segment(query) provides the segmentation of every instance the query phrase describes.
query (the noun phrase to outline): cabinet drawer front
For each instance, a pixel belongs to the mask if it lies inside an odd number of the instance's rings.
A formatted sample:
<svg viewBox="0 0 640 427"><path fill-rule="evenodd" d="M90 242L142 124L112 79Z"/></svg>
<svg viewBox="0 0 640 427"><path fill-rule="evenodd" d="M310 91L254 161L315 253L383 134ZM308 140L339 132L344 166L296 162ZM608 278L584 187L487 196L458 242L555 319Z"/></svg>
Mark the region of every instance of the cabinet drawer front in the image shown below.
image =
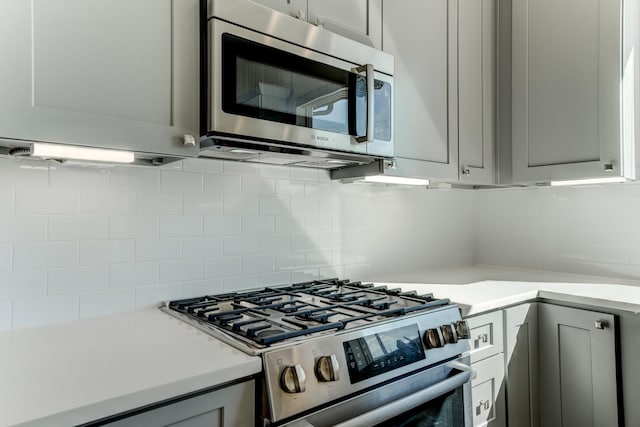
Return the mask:
<svg viewBox="0 0 640 427"><path fill-rule="evenodd" d="M499 353L503 352L503 324L502 311L498 311L466 319L469 325L471 337L470 342L471 349L470 354L472 363L485 359Z"/></svg>
<svg viewBox="0 0 640 427"><path fill-rule="evenodd" d="M501 353L471 365L476 371L476 377L472 382L472 406L474 426L503 426L504 424L504 366L503 354Z"/></svg>

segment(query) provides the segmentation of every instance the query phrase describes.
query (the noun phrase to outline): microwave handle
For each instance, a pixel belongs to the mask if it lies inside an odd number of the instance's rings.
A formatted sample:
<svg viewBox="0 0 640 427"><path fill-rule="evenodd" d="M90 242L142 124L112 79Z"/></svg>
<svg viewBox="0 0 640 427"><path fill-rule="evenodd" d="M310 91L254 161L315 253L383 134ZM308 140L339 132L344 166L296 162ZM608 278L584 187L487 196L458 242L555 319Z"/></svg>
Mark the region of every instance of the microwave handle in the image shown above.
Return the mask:
<svg viewBox="0 0 640 427"><path fill-rule="evenodd" d="M357 427L374 425L404 413L464 385L466 383L472 380L475 375L475 371L471 366L455 361L451 361L447 365L461 372L453 376L417 392L399 399L395 401L377 408L373 410L350 419L334 426L335 427Z"/></svg>
<svg viewBox="0 0 640 427"><path fill-rule="evenodd" d="M358 136L355 138L357 143L369 143L373 142L374 138L374 68L372 64L367 64L354 68L353 71L360 73L364 72L366 79L367 97L366 124L366 132L365 136Z"/></svg>

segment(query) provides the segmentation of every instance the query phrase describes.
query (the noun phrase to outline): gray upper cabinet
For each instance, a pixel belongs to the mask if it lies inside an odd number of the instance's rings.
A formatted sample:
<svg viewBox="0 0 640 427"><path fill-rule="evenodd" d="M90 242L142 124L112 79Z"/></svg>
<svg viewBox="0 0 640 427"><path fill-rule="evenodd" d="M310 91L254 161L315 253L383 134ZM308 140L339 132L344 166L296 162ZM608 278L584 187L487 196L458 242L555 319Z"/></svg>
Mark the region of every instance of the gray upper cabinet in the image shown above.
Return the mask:
<svg viewBox="0 0 640 427"><path fill-rule="evenodd" d="M538 304L539 324L540 424L545 427L564 426L580 426L609 427L618 423L618 405L616 375L616 361L615 320L613 315L546 304Z"/></svg>
<svg viewBox="0 0 640 427"><path fill-rule="evenodd" d="M383 50L393 54L395 59L395 86L394 142L398 168L385 173L406 176L414 176L447 181L454 181L458 179L457 79L457 57L455 48L457 44L457 1L443 0L424 1L420 0L385 0L383 6Z"/></svg>
<svg viewBox="0 0 640 427"><path fill-rule="evenodd" d="M512 115L513 183L545 182L555 180L619 176L635 178L634 144L634 118L637 125L638 77L638 56L636 51L638 46L638 0L512 0L512 95Z"/></svg>
<svg viewBox="0 0 640 427"><path fill-rule="evenodd" d="M377 48L381 48L382 40L382 0L257 0L253 1L300 19L355 40L368 44Z"/></svg>
<svg viewBox="0 0 640 427"><path fill-rule="evenodd" d="M495 27L496 15L495 0L460 0L458 4L458 123L459 149L459 181L468 184L492 184L494 180L494 120L495 92L494 88L495 74Z"/></svg>
<svg viewBox="0 0 640 427"><path fill-rule="evenodd" d="M358 40L378 48L382 48L382 0L308 0L308 18L309 22L353 39Z"/></svg>
<svg viewBox="0 0 640 427"><path fill-rule="evenodd" d="M471 184L491 184L493 180L494 109L495 15L495 0L434 0L426 2L420 0L384 1L383 26L383 49L395 56L395 127L394 138L397 169L385 172L390 175L424 177L434 181L461 182Z"/></svg>
<svg viewBox="0 0 640 427"><path fill-rule="evenodd" d="M68 143L172 155L195 155L197 148L183 146L185 135L198 136L199 75L198 70L198 0L96 0L89 2L78 0L3 0L0 4L0 50L3 64L0 68L0 79L3 83L0 99L0 138Z"/></svg>

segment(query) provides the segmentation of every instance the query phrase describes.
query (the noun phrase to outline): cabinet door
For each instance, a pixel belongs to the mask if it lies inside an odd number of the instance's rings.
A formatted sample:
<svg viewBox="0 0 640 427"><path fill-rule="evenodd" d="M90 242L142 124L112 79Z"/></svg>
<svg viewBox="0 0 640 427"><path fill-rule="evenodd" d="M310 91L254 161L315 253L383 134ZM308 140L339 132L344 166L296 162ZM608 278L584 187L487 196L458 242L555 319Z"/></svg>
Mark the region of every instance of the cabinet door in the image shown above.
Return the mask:
<svg viewBox="0 0 640 427"><path fill-rule="evenodd" d="M493 184L494 107L495 19L495 0L461 0L458 4L458 52L459 142L460 182L472 184Z"/></svg>
<svg viewBox="0 0 640 427"><path fill-rule="evenodd" d="M184 148L184 134L198 136L199 75L198 70L198 0L32 0L3 0L0 4L0 51L4 60L0 70L0 80L3 84L0 100L0 137L129 149L144 152L184 155L196 155L196 147Z"/></svg>
<svg viewBox="0 0 640 427"><path fill-rule="evenodd" d="M322 26L326 29L363 42L378 48L382 48L382 0L308 0L308 19L310 23Z"/></svg>
<svg viewBox="0 0 640 427"><path fill-rule="evenodd" d="M513 0L512 69L513 180L522 183L593 177L620 176L624 174L622 160L621 117L621 0Z"/></svg>
<svg viewBox="0 0 640 427"><path fill-rule="evenodd" d="M166 426L179 427L254 427L255 397L255 386L252 380L179 402L123 419L106 425L113 427Z"/></svg>
<svg viewBox="0 0 640 427"><path fill-rule="evenodd" d="M522 427L539 427L538 397L538 318L537 303L520 305L505 310L505 354L507 369L506 377L508 425Z"/></svg>
<svg viewBox="0 0 640 427"><path fill-rule="evenodd" d="M457 1L445 0L385 0L383 4L383 49L395 56L395 125L394 140L398 169L388 174L425 177L437 180L454 181L458 179L457 90Z"/></svg>
<svg viewBox="0 0 640 427"><path fill-rule="evenodd" d="M612 315L546 304L539 304L540 381L540 413L541 425L546 427L563 426L582 426L609 427L618 423L616 369L615 319Z"/></svg>
<svg viewBox="0 0 640 427"><path fill-rule="evenodd" d="M270 8L300 19L306 20L307 16L307 0L250 0L252 1L266 6Z"/></svg>
<svg viewBox="0 0 640 427"><path fill-rule="evenodd" d="M501 353L471 365L476 371L476 376L472 382L472 396L474 427L496 427L505 426L506 421L505 414L504 375L504 363L503 354Z"/></svg>

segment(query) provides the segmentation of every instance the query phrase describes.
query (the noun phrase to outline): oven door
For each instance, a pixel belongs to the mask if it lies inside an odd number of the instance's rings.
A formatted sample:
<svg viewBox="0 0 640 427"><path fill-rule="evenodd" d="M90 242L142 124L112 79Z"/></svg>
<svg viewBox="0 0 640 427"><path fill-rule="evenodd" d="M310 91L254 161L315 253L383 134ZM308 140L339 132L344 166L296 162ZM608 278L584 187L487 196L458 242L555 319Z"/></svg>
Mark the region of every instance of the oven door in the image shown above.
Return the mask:
<svg viewBox="0 0 640 427"><path fill-rule="evenodd" d="M471 396L471 382L474 371L470 366L468 356L460 359L414 373L390 383L357 395L324 409L284 424L288 427L369 427L373 426L396 427L422 427L439 426L472 427Z"/></svg>
<svg viewBox="0 0 640 427"><path fill-rule="evenodd" d="M393 77L375 71L375 65L354 64L216 19L209 21L212 49L210 53L210 112L207 133L211 135L248 137L264 142L270 141L323 149L387 157L393 157L392 106L392 89Z"/></svg>

